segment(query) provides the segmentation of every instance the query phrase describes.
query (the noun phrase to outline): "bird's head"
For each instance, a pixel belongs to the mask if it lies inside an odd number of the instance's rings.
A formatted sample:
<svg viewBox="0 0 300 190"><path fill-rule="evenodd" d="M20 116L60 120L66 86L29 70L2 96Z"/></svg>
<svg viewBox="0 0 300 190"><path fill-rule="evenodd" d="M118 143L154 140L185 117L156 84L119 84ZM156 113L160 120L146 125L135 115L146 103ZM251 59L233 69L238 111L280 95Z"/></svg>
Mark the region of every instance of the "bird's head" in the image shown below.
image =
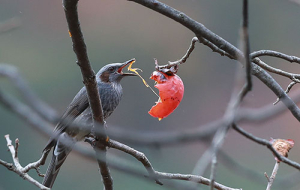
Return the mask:
<svg viewBox="0 0 300 190"><path fill-rule="evenodd" d="M123 77L128 76L136 76L136 74L134 73L123 73L122 70L124 68L128 65L135 62L135 61L134 57L133 59L127 61L123 63L114 63L108 64L102 67L99 71L96 76L98 81L99 79L103 82L119 82Z"/></svg>

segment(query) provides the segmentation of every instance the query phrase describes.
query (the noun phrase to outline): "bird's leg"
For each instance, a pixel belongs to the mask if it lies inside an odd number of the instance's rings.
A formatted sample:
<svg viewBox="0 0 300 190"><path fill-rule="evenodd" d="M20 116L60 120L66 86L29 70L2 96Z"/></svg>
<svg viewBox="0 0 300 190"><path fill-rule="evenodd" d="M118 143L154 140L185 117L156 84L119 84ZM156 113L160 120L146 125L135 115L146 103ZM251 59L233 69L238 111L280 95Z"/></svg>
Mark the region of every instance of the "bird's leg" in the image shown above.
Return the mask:
<svg viewBox="0 0 300 190"><path fill-rule="evenodd" d="M85 138L84 142L86 142L90 144L94 149L96 144L97 139L96 138L95 139L93 135L90 135L86 137Z"/></svg>

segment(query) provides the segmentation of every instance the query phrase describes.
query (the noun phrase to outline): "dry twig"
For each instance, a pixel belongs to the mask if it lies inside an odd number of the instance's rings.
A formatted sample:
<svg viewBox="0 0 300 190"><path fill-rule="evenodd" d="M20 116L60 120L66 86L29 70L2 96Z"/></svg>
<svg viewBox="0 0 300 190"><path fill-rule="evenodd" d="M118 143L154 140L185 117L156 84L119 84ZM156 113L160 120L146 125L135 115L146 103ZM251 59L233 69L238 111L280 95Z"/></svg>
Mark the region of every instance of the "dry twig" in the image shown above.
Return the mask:
<svg viewBox="0 0 300 190"><path fill-rule="evenodd" d="M43 185L26 173L30 170L33 169L35 169L36 170L39 176L41 176L42 175L38 172L38 168L39 166L44 164L47 156L48 152L44 152L41 158L37 161L33 163L31 163L24 167L22 167L19 161L18 154L18 147L19 141L20 140L16 139L16 144L15 148L12 144L12 140L11 142L10 138L8 134L4 136L7 142L7 146L12 156L13 162L15 164L8 163L2 160L0 160L0 164L4 166L8 169L16 173L26 180L33 184L39 188L43 190L50 190L50 188L48 188Z"/></svg>

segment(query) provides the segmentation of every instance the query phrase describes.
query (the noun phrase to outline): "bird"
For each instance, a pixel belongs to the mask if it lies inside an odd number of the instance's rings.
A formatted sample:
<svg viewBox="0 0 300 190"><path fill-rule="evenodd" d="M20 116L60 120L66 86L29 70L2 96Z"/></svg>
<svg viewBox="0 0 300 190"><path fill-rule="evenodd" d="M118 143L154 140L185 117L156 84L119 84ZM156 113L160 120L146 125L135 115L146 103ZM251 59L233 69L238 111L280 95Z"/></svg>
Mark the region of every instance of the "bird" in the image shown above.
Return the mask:
<svg viewBox="0 0 300 190"><path fill-rule="evenodd" d="M47 187L52 188L54 182L63 163L68 155L71 151L73 145L77 142L82 140L90 134L93 124L92 112L88 100L86 88L84 86L75 96L60 119L55 128L53 134L43 150L48 152L53 148L52 158L49 164L42 184ZM121 69L135 62L135 58L122 63L113 63L103 66L96 75L96 79L101 100L104 120L108 118L113 112L120 102L123 92L120 82L125 76L136 76L136 73L123 73ZM84 128L73 127L69 126L73 123L81 123Z"/></svg>

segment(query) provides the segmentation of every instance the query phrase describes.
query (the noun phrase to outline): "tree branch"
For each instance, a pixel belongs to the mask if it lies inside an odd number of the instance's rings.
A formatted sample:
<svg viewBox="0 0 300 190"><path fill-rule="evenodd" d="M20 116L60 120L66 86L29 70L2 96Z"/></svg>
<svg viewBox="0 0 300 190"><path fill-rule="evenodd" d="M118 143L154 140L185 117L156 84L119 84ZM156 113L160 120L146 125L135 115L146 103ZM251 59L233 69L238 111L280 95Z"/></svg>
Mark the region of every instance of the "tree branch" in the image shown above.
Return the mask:
<svg viewBox="0 0 300 190"><path fill-rule="evenodd" d="M242 32L243 30L242 40L244 48L244 54L245 58L244 58L246 74L246 81L247 91L251 91L252 87L251 69L250 52L250 45L249 38L248 25L249 21L248 20L248 0L244 0L243 3L243 21Z"/></svg>
<svg viewBox="0 0 300 190"><path fill-rule="evenodd" d="M300 58L295 56L288 55L277 51L269 50L261 50L253 52L250 55L251 59L253 59L257 57L266 56L268 56L280 58L282 59L290 62L293 63L293 62L298 63L300 64Z"/></svg>
<svg viewBox="0 0 300 190"><path fill-rule="evenodd" d="M83 79L83 82L87 91L88 98L90 107L91 107L94 123L93 128L95 129L96 125L95 123L99 123L102 131L101 135L95 135L102 145L94 146L101 149L103 153L100 155L106 157L106 146L105 148L104 143L107 137L105 133L104 124L103 112L99 93L94 71L93 71L88 58L86 45L84 41L83 35L81 31L78 15L77 7L78 5L78 0L63 0L63 4L68 25L70 37L72 38L73 45L73 49L77 57L77 63L80 67ZM105 157L102 161L98 160L98 164L101 171L102 179L105 186L105 190L113 190L113 184L108 167L106 163Z"/></svg>
<svg viewBox="0 0 300 190"><path fill-rule="evenodd" d="M162 185L163 185L157 178L156 180L155 171L152 166L150 162L146 156L145 157L144 153L138 151L126 145L116 141L110 139L108 143L108 145L109 147L117 149L126 153L129 154L134 157L143 164L146 169L147 170L150 177L151 178L155 179L156 183Z"/></svg>
<svg viewBox="0 0 300 190"><path fill-rule="evenodd" d="M241 134L247 138L253 141L254 142L258 143L258 144L266 146L274 155L278 160L283 162L299 170L300 170L300 164L285 157L281 155L273 148L272 143L269 142L269 141L255 136L250 133L246 132L246 131L239 127L235 124L233 124L233 129L234 129Z"/></svg>
<svg viewBox="0 0 300 190"><path fill-rule="evenodd" d="M136 150L126 145L116 141L110 139L108 143L108 147L114 148L131 155L132 156L142 163L148 172L150 179L155 179L156 183L162 185L162 183L157 179L175 179L180 180L191 181L202 184L206 185L210 185L211 184L210 180L200 176L184 174L176 174L160 172L156 171L152 166L152 165L148 159L143 153ZM219 190L234 190L233 188L227 187L218 183L214 182L213 187Z"/></svg>
<svg viewBox="0 0 300 190"><path fill-rule="evenodd" d="M9 135L5 135L5 138L7 142L7 146L9 149L10 153L11 153L14 164L8 163L2 160L0 160L0 164L4 166L8 169L16 173L26 180L33 184L39 188L43 190L50 190L50 188L48 188L43 185L26 173L31 169L36 169L39 175L40 176L41 176L39 172L38 171L38 167L43 164L41 163L44 162L45 162L46 156L49 152L44 152L41 158L41 159L36 162L28 164L27 166L23 168L21 165L17 156L17 148L15 148L12 144L12 142L10 139ZM18 146L18 141L16 138L16 147Z"/></svg>
<svg viewBox="0 0 300 190"><path fill-rule="evenodd" d="M280 162L278 162L276 161L271 175L269 179L268 177L268 184L266 190L271 190L271 187L273 183L276 176L277 172L278 171Z"/></svg>

